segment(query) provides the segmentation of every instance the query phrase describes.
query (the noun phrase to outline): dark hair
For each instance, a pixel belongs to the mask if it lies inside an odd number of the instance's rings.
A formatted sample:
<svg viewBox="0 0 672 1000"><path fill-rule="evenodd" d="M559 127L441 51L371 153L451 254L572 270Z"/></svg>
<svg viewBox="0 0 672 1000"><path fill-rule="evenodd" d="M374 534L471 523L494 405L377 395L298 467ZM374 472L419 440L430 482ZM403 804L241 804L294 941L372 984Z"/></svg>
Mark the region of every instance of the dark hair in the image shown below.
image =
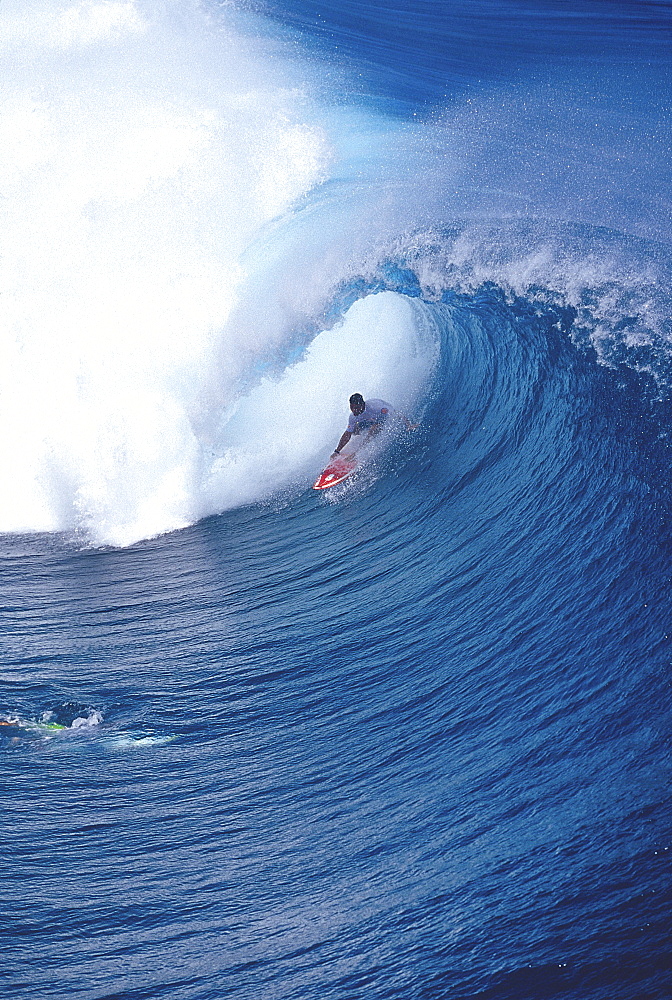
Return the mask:
<svg viewBox="0 0 672 1000"><path fill-rule="evenodd" d="M364 401L363 396L359 393L355 393L350 396L349 403L352 405L364 405Z"/></svg>

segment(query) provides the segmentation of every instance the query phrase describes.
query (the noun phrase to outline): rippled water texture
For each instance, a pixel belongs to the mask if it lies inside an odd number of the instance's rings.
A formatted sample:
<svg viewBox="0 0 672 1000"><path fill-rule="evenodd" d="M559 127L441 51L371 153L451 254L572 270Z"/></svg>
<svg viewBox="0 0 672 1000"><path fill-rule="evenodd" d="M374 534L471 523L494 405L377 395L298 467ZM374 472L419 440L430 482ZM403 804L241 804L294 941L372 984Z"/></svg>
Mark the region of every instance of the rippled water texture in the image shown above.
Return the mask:
<svg viewBox="0 0 672 1000"><path fill-rule="evenodd" d="M670 934L670 453L669 4L443 2L227 4L15 1L0 9L3 62L3 194L0 553L4 597L0 638L0 770L3 792L3 978L12 997L96 1000L412 1000L665 1000L671 989ZM310 488L345 426L350 392L388 399L420 427L385 431L352 478L321 494Z"/></svg>

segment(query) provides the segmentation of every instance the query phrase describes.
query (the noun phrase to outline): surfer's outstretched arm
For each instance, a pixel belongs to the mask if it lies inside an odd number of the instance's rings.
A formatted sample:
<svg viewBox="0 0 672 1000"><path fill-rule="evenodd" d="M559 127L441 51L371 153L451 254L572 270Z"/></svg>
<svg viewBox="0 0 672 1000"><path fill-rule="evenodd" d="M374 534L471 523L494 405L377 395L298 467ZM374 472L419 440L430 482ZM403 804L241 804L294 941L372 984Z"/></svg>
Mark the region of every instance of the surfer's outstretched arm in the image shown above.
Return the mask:
<svg viewBox="0 0 672 1000"><path fill-rule="evenodd" d="M342 449L349 441L352 435L350 431L346 430L341 437L337 446L331 457L338 455Z"/></svg>

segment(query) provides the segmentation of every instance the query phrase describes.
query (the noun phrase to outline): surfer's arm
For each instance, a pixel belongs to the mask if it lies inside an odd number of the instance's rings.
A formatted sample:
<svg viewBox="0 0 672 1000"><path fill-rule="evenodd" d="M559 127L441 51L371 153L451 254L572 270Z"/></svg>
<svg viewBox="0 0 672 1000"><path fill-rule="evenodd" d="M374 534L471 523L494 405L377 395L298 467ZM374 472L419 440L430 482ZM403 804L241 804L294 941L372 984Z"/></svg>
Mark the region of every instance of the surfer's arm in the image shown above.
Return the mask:
<svg viewBox="0 0 672 1000"><path fill-rule="evenodd" d="M336 450L332 453L332 457L333 457L339 454L343 447L347 444L350 439L352 435L350 431L346 430L341 437L338 444Z"/></svg>
<svg viewBox="0 0 672 1000"><path fill-rule="evenodd" d="M408 419L404 414L398 413L405 425L407 430L413 430L417 429L419 425L411 423Z"/></svg>

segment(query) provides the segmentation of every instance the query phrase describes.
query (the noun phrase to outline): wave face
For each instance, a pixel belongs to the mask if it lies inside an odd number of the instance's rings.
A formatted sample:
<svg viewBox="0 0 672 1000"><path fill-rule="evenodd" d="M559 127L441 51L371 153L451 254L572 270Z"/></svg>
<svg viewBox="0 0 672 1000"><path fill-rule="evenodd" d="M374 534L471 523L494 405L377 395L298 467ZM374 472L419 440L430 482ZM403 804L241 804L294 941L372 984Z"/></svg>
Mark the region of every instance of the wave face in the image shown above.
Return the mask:
<svg viewBox="0 0 672 1000"><path fill-rule="evenodd" d="M3 64L0 307L2 315L0 552L4 586L0 746L12 915L6 962L13 997L331 1000L664 1000L670 981L670 495L670 4L662 3L432 1L287 0L259 5L142 0L11 0L0 7ZM420 426L391 434L351 480L318 496L309 487L344 429L350 392L388 399Z"/></svg>

